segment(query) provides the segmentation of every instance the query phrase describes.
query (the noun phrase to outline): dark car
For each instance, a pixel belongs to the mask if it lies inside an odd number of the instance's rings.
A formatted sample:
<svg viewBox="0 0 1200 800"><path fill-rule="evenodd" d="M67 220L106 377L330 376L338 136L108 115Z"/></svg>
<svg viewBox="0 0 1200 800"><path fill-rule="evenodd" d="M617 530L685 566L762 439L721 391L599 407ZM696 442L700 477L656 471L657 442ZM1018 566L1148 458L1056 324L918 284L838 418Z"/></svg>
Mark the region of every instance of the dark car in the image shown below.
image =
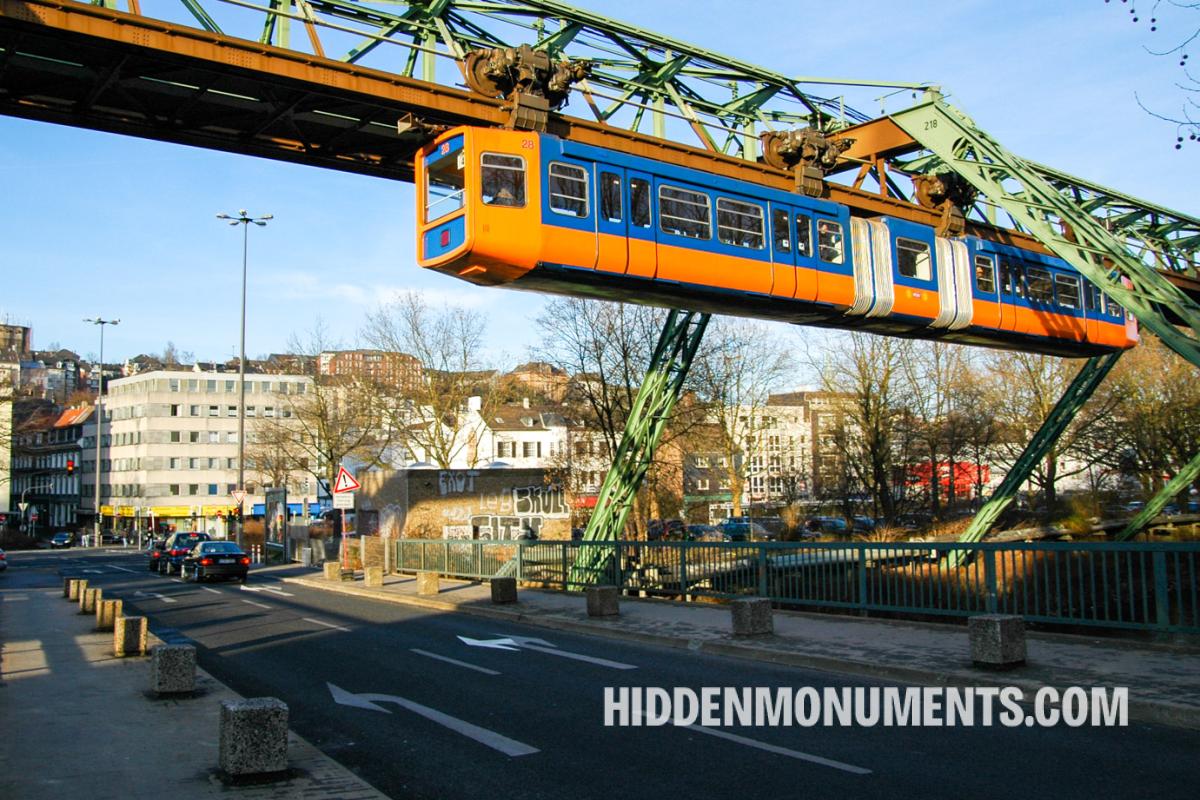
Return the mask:
<svg viewBox="0 0 1200 800"><path fill-rule="evenodd" d="M148 569L153 572L159 571L159 565L166 543L166 539L152 539L146 544L146 549L148 556Z"/></svg>
<svg viewBox="0 0 1200 800"><path fill-rule="evenodd" d="M686 526L686 537L688 541L723 541L724 538L720 530L714 526L705 524L690 524Z"/></svg>
<svg viewBox="0 0 1200 800"><path fill-rule="evenodd" d="M211 537L207 533L195 531L176 533L167 539L158 561L159 573L170 575L178 571L185 556L200 542L209 541Z"/></svg>
<svg viewBox="0 0 1200 800"><path fill-rule="evenodd" d="M52 549L63 548L68 548L74 546L74 536L70 532L62 531L54 534L50 541L50 546Z"/></svg>
<svg viewBox="0 0 1200 800"><path fill-rule="evenodd" d="M762 541L773 541L776 537L757 522L746 522L726 520L717 526L722 535L724 541L731 542Z"/></svg>
<svg viewBox="0 0 1200 800"><path fill-rule="evenodd" d="M250 558L235 543L226 541L201 541L181 560L181 576L185 582L191 580L202 582L212 578L235 579L244 583L247 579L250 562Z"/></svg>

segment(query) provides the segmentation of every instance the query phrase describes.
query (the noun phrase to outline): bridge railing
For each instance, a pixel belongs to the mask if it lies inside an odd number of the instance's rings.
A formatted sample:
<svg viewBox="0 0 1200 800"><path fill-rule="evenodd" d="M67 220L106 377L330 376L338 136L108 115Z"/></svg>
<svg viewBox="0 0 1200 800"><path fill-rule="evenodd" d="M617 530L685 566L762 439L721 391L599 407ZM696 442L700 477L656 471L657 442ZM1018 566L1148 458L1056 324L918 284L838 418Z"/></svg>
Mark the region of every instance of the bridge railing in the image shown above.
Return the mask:
<svg viewBox="0 0 1200 800"><path fill-rule="evenodd" d="M524 582L562 590L583 589L582 579L571 570L577 561L594 565L591 582L616 585L630 591L680 598L767 597L785 607L801 609L846 609L923 617L1000 613L1020 615L1029 621L1072 626L1092 626L1200 633L1200 543L794 543L489 541L396 540L393 563L398 571L432 570L450 577L479 580L507 574ZM948 556L963 551L962 564Z"/></svg>

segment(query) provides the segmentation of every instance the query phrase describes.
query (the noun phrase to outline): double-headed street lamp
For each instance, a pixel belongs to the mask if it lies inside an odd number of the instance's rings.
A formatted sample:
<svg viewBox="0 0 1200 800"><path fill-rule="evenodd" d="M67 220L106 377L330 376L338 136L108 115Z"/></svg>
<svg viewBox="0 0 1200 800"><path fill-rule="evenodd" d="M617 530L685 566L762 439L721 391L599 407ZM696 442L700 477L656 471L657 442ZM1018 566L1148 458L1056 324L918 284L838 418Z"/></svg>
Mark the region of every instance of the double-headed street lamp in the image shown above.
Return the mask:
<svg viewBox="0 0 1200 800"><path fill-rule="evenodd" d="M242 504L245 492L244 477L245 411L245 337L246 317L248 228L251 223L262 228L274 216L269 214L256 218L249 216L245 209L240 209L237 216L218 214L216 218L229 221L230 225L243 225L243 248L239 372L238 435L238 474L237 489L239 494L237 542L242 544L243 512Z"/></svg>
<svg viewBox="0 0 1200 800"><path fill-rule="evenodd" d="M96 455L94 473L95 484L94 489L94 541L98 543L101 539L101 492L100 487L101 465L101 444L103 417L104 367L103 355L104 351L104 325L119 325L120 319L106 320L97 316L97 318L86 318L82 321L98 325L100 330L99 371L97 386L96 413Z"/></svg>

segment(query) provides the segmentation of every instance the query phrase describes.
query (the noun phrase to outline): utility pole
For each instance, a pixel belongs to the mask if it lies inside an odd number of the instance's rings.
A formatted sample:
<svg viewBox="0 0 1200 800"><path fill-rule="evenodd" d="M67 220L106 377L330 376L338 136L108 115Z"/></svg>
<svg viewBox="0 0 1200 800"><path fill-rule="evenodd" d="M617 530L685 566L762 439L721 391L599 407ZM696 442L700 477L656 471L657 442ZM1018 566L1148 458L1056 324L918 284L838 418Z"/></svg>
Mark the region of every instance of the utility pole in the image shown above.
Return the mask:
<svg viewBox="0 0 1200 800"><path fill-rule="evenodd" d="M230 226L243 225L243 249L241 295L241 310L238 389L239 398L238 409L238 478L237 483L238 499L238 517L237 542L239 546L243 545L245 485L244 480L245 423L245 366L246 362L245 345L248 247L248 228L250 223L263 228L274 216L269 214L256 218L250 217L245 209L240 209L236 217L219 213L216 218L229 221Z"/></svg>
<svg viewBox="0 0 1200 800"><path fill-rule="evenodd" d="M101 446L103 422L104 364L104 325L119 325L120 319L107 320L97 317L82 320L100 327L99 373L97 386L96 413L96 453L94 473L95 477L94 494L94 517L93 536L96 543L101 542L101 492L100 488L101 466Z"/></svg>

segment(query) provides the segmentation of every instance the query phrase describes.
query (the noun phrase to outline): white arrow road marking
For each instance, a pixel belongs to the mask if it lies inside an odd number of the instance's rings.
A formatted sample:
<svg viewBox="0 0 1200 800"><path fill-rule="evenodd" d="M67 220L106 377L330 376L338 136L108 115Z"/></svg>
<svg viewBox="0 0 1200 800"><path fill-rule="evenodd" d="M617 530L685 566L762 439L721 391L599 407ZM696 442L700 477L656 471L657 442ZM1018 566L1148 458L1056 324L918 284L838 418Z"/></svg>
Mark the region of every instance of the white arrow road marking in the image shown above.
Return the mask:
<svg viewBox="0 0 1200 800"><path fill-rule="evenodd" d="M344 705L387 713L391 713L376 703L390 702L509 756L516 757L538 753L539 749L401 697L385 694L367 693L355 694L326 683L335 702Z"/></svg>
<svg viewBox="0 0 1200 800"><path fill-rule="evenodd" d="M264 609L270 610L272 608L271 606L247 599L243 599L242 602L248 604Z"/></svg>
<svg viewBox="0 0 1200 800"><path fill-rule="evenodd" d="M819 756L774 745L745 737L722 730L694 725L682 726L690 731L712 736L780 755L860 775L871 774L872 770Z"/></svg>
<svg viewBox="0 0 1200 800"><path fill-rule="evenodd" d="M513 645L517 644L510 638L503 638L492 640L487 640L475 639L459 635L458 638L465 644L471 646L504 650L516 650L519 649Z"/></svg>
<svg viewBox="0 0 1200 800"><path fill-rule="evenodd" d="M150 592L146 592L139 590L134 593L134 596L139 597L147 597L147 596L156 598L166 603L173 603L177 602L176 600L158 593Z"/></svg>
<svg viewBox="0 0 1200 800"><path fill-rule="evenodd" d="M633 665L558 649L556 645L542 639L519 636L508 636L504 639L495 641L503 641L511 644L520 649L530 650L619 670L629 670L638 668ZM500 649L512 649L506 647Z"/></svg>
<svg viewBox="0 0 1200 800"><path fill-rule="evenodd" d="M346 632L352 632L350 628L345 627L311 618L301 618L305 621L321 626Z"/></svg>
<svg viewBox="0 0 1200 800"><path fill-rule="evenodd" d="M419 649L411 648L410 651L419 655L434 659L489 675L496 676L503 674L500 672L465 662L434 653Z"/></svg>
<svg viewBox="0 0 1200 800"><path fill-rule="evenodd" d="M295 595L274 587L266 586L253 586L253 587L243 584L239 587L242 591L259 592L265 591L274 593L280 596L293 597Z"/></svg>

